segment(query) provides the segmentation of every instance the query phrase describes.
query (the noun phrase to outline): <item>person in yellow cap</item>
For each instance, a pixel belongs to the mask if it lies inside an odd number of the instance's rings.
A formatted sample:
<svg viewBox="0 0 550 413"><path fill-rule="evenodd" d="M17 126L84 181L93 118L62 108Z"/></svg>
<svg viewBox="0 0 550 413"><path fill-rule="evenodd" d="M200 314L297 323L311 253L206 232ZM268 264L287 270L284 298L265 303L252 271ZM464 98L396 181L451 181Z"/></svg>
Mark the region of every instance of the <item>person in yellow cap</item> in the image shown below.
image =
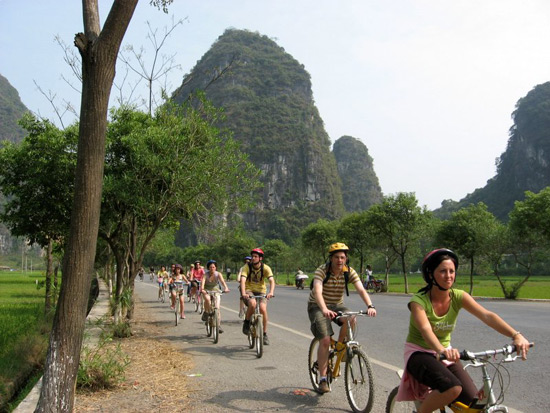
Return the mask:
<svg viewBox="0 0 550 413"><path fill-rule="evenodd" d="M312 333L319 341L317 359L320 377L319 386L319 391L325 393L330 391L326 378L330 340L334 333L331 322L337 316L337 312L350 311L344 304L344 292L348 290L348 283L353 284L356 290L366 305L368 316L376 316L376 311L369 295L364 288L360 278L356 271L348 265L348 258L349 248L343 243L334 243L329 248L329 258L327 263L318 267L313 278L312 287L308 302L308 313L310 320ZM339 319L337 323L341 326L337 345L337 350L345 348L343 342L346 336L347 324L344 319Z"/></svg>

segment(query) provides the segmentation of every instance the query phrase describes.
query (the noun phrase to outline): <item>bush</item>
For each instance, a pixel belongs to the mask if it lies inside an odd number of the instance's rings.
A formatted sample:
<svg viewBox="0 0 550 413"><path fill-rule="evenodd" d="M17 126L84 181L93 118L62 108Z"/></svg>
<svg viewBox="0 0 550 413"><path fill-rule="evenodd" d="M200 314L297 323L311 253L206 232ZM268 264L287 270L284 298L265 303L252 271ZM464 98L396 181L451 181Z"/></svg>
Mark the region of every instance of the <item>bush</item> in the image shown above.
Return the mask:
<svg viewBox="0 0 550 413"><path fill-rule="evenodd" d="M95 348L84 347L82 351L77 378L77 387L82 389L97 390L111 388L125 380L124 372L130 362L129 357L123 353L120 347L120 343L114 345L111 337L106 337L101 339Z"/></svg>
<svg viewBox="0 0 550 413"><path fill-rule="evenodd" d="M113 336L117 338L127 338L132 336L133 334L131 330L131 328L130 323L126 322L120 322L113 325Z"/></svg>

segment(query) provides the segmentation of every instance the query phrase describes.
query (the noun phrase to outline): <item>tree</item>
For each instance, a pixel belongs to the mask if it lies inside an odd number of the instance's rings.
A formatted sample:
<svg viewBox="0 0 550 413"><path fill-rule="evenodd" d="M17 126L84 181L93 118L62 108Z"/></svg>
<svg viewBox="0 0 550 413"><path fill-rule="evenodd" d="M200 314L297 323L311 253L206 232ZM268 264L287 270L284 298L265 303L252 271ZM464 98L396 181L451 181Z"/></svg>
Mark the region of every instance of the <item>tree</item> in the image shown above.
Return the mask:
<svg viewBox="0 0 550 413"><path fill-rule="evenodd" d="M548 221L550 218L550 186L535 194L526 190L525 195L526 197L524 201L516 201L513 209L509 215L510 220L508 226L510 234L511 244L516 262L527 270L527 275L520 281L511 287L510 298L516 298L519 293L520 288L525 284L532 274L532 267L535 262L541 258L543 254L547 252L550 245L550 225Z"/></svg>
<svg viewBox="0 0 550 413"><path fill-rule="evenodd" d="M309 224L302 233L301 238L302 244L305 250L310 252L311 257L314 262L322 259L323 262L328 259L328 248L330 244L336 242L336 226L335 224L324 219L320 219L315 223Z"/></svg>
<svg viewBox="0 0 550 413"><path fill-rule="evenodd" d="M69 412L73 411L75 385L78 369L89 292L96 250L102 190L108 103L115 73L116 62L121 43L137 4L137 0L120 0L113 3L103 29L100 28L98 0L83 0L83 12L84 32L75 35L75 44L82 58L82 87L79 134L74 196L69 234L63 264L63 281L50 339L39 402L36 412ZM165 5L167 1L155 0L157 4Z"/></svg>
<svg viewBox="0 0 550 413"><path fill-rule="evenodd" d="M338 239L346 243L350 248L354 254L358 254L360 258L360 274L363 274L365 257L367 250L373 246L373 231L369 224L366 211L361 213L353 213L348 215L342 219L337 230Z"/></svg>
<svg viewBox="0 0 550 413"><path fill-rule="evenodd" d="M8 227L13 235L24 237L31 243L35 243L47 249L47 258L45 311L50 312L52 304L51 280L53 275L53 243L63 244L67 235L70 219L70 200L73 194L73 186L76 161L75 153L77 138L75 125L62 131L46 120L40 120L30 114L26 114L20 121L20 125L29 133L19 146L7 142L0 152L0 190L8 199L0 218Z"/></svg>
<svg viewBox="0 0 550 413"><path fill-rule="evenodd" d="M517 295L517 291L514 284L510 289L500 275L499 270L503 256L512 249L512 244L510 238L510 232L508 227L498 221L497 223L489 234L483 250L481 253L487 260L491 266L493 271L493 275L496 277L503 292L505 298L515 298Z"/></svg>
<svg viewBox="0 0 550 413"><path fill-rule="evenodd" d="M418 247L418 242L430 227L431 221L431 214L425 207L421 208L418 203L414 193L400 193L384 197L382 203L375 205L368 210L367 217L368 223L373 229L375 234L382 243L385 246L399 256L405 285L405 293L408 293L408 280L407 276L408 270L407 259Z"/></svg>
<svg viewBox="0 0 550 413"><path fill-rule="evenodd" d="M165 225L172 226L182 217L210 221L248 207L251 199L244 194L252 193L258 186L257 177L259 173L227 131L221 131L211 125L217 124L221 112L202 100L196 109L188 103L182 107L167 102L153 118L145 113L125 107L112 112L113 119L109 127L109 140L100 235L110 243L119 266L117 277L117 297L120 296L122 286L126 285L133 291L133 281L141 265L147 248L158 229ZM131 305L127 317L132 318ZM122 281L123 274L128 274L127 279Z"/></svg>
<svg viewBox="0 0 550 413"><path fill-rule="evenodd" d="M496 229L498 222L495 216L487 210L487 206L481 202L476 205L471 205L458 211L453 213L450 219L442 223L436 236L439 243L453 249L459 254L469 260L470 266L470 288L469 293L473 294L473 277L476 258L482 255L491 235Z"/></svg>

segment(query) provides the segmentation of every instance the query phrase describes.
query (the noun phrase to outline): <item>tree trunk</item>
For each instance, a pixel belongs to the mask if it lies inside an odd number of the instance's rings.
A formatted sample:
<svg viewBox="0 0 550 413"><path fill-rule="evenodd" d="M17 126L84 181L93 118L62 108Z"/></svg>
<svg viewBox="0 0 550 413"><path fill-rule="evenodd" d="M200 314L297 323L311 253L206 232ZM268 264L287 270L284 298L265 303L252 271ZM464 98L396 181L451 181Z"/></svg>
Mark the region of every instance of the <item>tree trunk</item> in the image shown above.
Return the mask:
<svg viewBox="0 0 550 413"><path fill-rule="evenodd" d="M105 140L109 97L114 77L116 60L121 43L138 0L121 0L114 2L100 37L99 14L97 0L82 0L85 34L81 33L74 38L82 58L82 91L74 198L68 242L63 261L63 283L51 333L40 398L35 412L73 412L75 389L89 293L97 242L105 150Z"/></svg>
<svg viewBox="0 0 550 413"><path fill-rule="evenodd" d="M408 286L408 276L407 272L405 256L403 254L401 257L403 275L404 275L405 292L407 295L409 291Z"/></svg>
<svg viewBox="0 0 550 413"><path fill-rule="evenodd" d="M469 294L472 295L473 293L473 282L474 264L474 259L475 258L471 257L470 262L471 266L470 267L470 289Z"/></svg>
<svg viewBox="0 0 550 413"><path fill-rule="evenodd" d="M47 260L46 272L45 289L46 289L45 296L45 313L47 314L51 311L52 305L52 288L53 262L53 258L52 254L53 248L53 240L49 238L47 249L47 256L46 260Z"/></svg>

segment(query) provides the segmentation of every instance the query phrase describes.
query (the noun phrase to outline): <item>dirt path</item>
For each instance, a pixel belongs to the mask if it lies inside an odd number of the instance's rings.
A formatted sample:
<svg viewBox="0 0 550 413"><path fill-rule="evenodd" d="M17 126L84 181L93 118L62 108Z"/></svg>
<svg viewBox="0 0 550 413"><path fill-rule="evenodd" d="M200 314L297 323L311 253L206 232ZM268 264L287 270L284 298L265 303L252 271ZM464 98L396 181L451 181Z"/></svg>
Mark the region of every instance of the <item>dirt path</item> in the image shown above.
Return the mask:
<svg viewBox="0 0 550 413"><path fill-rule="evenodd" d="M95 392L78 392L76 402L76 412L152 412L157 411L168 412L193 411L193 404L189 394L196 391L186 374L193 368L192 359L169 342L157 338L160 334L161 328L144 309L137 297L134 323L132 329L134 334L131 338L121 340L121 347L124 353L130 357L131 362L126 370L125 381L115 389Z"/></svg>

